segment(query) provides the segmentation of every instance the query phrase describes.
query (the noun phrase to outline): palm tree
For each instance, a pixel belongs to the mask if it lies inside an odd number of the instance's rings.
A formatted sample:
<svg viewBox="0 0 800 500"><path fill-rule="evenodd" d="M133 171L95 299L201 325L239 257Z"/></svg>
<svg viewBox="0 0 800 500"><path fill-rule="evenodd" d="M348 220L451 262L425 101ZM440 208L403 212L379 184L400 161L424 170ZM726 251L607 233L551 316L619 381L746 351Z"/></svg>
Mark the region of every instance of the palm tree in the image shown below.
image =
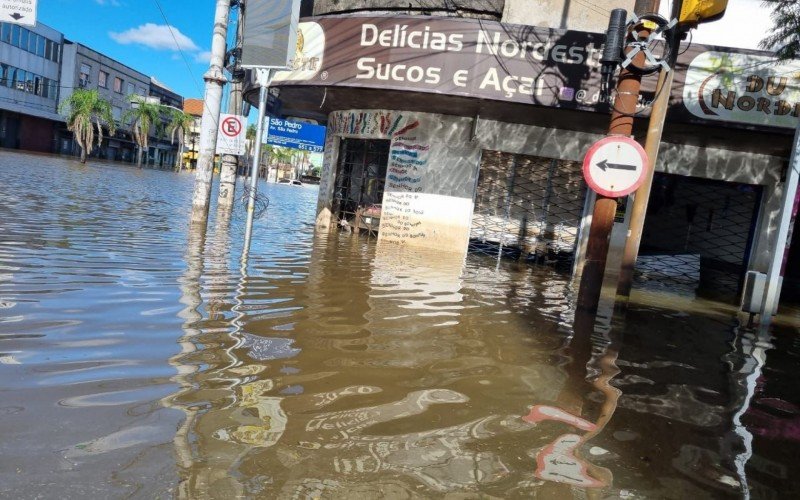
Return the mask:
<svg viewBox="0 0 800 500"><path fill-rule="evenodd" d="M110 103L101 97L97 90L77 89L60 105L60 111L65 117L68 130L72 132L75 140L81 149L80 163L85 163L87 155L93 150L95 143L99 146L103 138L103 122L108 126L109 134L113 135L116 130Z"/></svg>
<svg viewBox="0 0 800 500"><path fill-rule="evenodd" d="M176 157L176 170L180 171L182 167L182 153L185 135L188 133L194 124L194 116L176 109L170 109L170 121L167 127L167 131L171 138L171 143L174 144L176 137L178 141L178 154Z"/></svg>
<svg viewBox="0 0 800 500"><path fill-rule="evenodd" d="M132 107L123 114L123 123L130 122L131 132L139 148L137 155L137 166L142 169L142 159L143 153L148 147L149 136L152 128L160 122L161 109L160 105L147 102L143 97L136 95L130 95L130 99Z"/></svg>

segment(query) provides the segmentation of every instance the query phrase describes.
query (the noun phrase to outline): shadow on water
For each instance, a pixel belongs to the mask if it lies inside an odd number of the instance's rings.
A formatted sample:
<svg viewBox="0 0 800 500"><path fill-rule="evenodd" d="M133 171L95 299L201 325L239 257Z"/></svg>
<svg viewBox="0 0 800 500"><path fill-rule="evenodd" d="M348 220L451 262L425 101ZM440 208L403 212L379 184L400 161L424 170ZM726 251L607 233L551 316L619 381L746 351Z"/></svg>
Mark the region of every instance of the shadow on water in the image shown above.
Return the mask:
<svg viewBox="0 0 800 500"><path fill-rule="evenodd" d="M1 203L0 264L0 433L0 494L7 495L315 498L442 497L449 495L497 497L600 498L776 497L800 492L796 462L800 401L792 382L800 353L795 329L746 330L725 310L681 312L663 300L632 304L625 317L574 317L568 279L548 269L470 256L380 248L370 241L342 234L314 235L315 190L262 184L271 204L266 216L258 221L248 263L241 265L244 212L239 204L229 219L213 215L206 231L187 225L191 177L55 161L49 169L9 167L30 161L27 156L1 153L0 174L9 194Z"/></svg>

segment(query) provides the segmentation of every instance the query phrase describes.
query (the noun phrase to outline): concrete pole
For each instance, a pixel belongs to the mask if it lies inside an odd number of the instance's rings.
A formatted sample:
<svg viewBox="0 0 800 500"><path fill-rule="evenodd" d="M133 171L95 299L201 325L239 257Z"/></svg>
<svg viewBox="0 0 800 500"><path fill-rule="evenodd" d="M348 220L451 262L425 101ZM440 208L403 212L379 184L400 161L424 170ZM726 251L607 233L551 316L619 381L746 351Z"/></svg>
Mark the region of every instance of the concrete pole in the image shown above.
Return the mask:
<svg viewBox="0 0 800 500"><path fill-rule="evenodd" d="M796 202L797 189L800 176L800 124L796 129L791 156L783 188L781 210L778 219L778 230L770 253L771 257L767 273L767 280L760 319L761 325L768 325L771 321L773 314L777 307L781 289L781 274L786 255L790 230L793 225L793 219L797 209Z"/></svg>
<svg viewBox="0 0 800 500"><path fill-rule="evenodd" d="M230 0L217 0L212 40L212 52L209 70L204 74L205 86L204 108L201 123L200 142L192 204L192 222L207 222L207 218L212 184L214 158L216 149L217 133L221 107L221 102L223 86L227 81L223 72L224 61L226 52L226 43L230 6Z"/></svg>
<svg viewBox="0 0 800 500"><path fill-rule="evenodd" d="M223 155L220 173L220 185L218 199L218 210L230 211L234 203L235 193L236 175L239 163L239 157L234 155ZM241 81L235 81L231 83L230 92L228 113L235 115L240 116L242 112L242 89L243 85ZM241 47L244 22L243 21L244 9L240 5L238 13L236 43L236 47Z"/></svg>

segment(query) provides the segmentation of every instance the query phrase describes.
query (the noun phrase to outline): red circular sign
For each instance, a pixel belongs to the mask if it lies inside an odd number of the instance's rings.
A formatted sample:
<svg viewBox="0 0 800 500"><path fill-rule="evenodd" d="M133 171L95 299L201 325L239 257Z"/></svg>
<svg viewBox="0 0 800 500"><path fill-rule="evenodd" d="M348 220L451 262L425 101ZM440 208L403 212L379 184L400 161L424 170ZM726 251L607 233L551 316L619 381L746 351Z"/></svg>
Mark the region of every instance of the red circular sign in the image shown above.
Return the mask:
<svg viewBox="0 0 800 500"><path fill-rule="evenodd" d="M242 125L240 120L235 117L228 117L222 121L220 126L223 133L227 136L232 137L236 137L241 133L242 129Z"/></svg>
<svg viewBox="0 0 800 500"><path fill-rule="evenodd" d="M619 197L627 195L637 190L643 182L649 165L647 155L641 145L631 138L624 136L608 136L594 143L589 149L584 159L583 166L584 177L589 187L599 194L609 197Z"/></svg>

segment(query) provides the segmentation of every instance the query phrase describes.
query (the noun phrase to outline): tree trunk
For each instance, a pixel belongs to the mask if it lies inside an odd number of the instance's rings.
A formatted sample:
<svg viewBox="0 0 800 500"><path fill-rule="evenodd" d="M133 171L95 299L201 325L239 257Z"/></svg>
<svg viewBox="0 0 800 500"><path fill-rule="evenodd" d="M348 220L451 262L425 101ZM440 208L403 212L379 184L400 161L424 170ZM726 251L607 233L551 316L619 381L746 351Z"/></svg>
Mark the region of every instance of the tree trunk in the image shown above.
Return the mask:
<svg viewBox="0 0 800 500"><path fill-rule="evenodd" d="M142 167L142 163L143 149L140 145L138 148L137 157L137 165L140 170Z"/></svg>
<svg viewBox="0 0 800 500"><path fill-rule="evenodd" d="M81 147L81 149L80 162L85 164L86 162L86 149L83 147Z"/></svg>
<svg viewBox="0 0 800 500"><path fill-rule="evenodd" d="M182 167L182 159L183 141L179 139L178 144L178 150L176 154L176 170L181 173Z"/></svg>

